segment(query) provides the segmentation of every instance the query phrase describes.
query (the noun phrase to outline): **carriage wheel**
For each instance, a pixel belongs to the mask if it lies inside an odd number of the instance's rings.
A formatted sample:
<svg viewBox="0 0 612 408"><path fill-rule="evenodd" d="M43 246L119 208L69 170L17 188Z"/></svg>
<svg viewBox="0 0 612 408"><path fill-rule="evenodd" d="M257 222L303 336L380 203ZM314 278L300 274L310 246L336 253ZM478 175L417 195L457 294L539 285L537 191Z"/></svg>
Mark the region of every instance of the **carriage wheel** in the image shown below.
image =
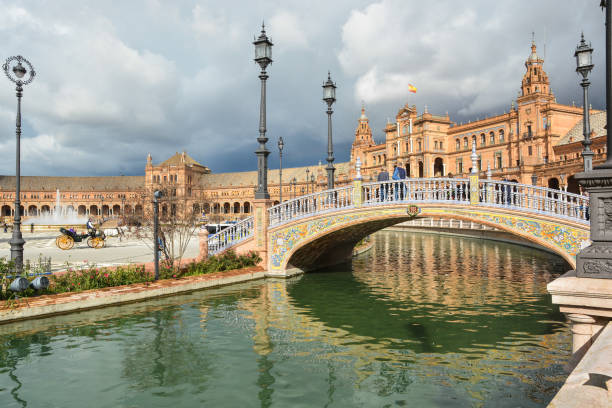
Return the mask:
<svg viewBox="0 0 612 408"><path fill-rule="evenodd" d="M74 239L67 235L62 235L56 239L56 243L59 248L63 250L67 250L71 249L74 245Z"/></svg>
<svg viewBox="0 0 612 408"><path fill-rule="evenodd" d="M103 238L99 237L96 237L92 239L92 246L93 248L100 249L104 247L105 246L105 242Z"/></svg>
<svg viewBox="0 0 612 408"><path fill-rule="evenodd" d="M94 248L93 242L93 238L91 237L90 236L87 240L87 244L89 246L87 247Z"/></svg>

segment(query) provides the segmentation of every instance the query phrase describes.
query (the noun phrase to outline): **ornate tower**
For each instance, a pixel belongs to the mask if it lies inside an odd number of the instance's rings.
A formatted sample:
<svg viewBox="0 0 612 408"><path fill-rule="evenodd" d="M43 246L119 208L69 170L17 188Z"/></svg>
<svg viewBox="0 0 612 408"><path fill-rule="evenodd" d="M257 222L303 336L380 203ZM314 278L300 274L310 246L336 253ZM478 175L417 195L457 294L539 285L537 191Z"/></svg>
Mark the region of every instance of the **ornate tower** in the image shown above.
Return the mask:
<svg viewBox="0 0 612 408"><path fill-rule="evenodd" d="M515 152L511 156L519 158L521 164L532 166L547 162L552 152L552 147L548 130L551 122L550 111L547 107L554 102L554 95L551 90L547 73L543 69L544 60L537 54L535 41L532 41L530 54L525 63L526 71L521 82L521 90L517 99L518 108L517 113L517 131L519 143Z"/></svg>
<svg viewBox="0 0 612 408"><path fill-rule="evenodd" d="M540 97L545 96L546 98L553 99L554 97L550 88L548 76L543 69L544 60L537 55L535 42L532 40L531 52L525 63L526 71L522 81L521 90L521 98L530 97L530 99L534 99L539 96Z"/></svg>
<svg viewBox="0 0 612 408"><path fill-rule="evenodd" d="M355 137L352 145L351 154L351 162L354 163L359 156L362 163L367 163L364 150L374 145L371 129L369 125L369 120L365 114L365 109L363 106L361 110L361 115L358 121L358 125L355 132Z"/></svg>

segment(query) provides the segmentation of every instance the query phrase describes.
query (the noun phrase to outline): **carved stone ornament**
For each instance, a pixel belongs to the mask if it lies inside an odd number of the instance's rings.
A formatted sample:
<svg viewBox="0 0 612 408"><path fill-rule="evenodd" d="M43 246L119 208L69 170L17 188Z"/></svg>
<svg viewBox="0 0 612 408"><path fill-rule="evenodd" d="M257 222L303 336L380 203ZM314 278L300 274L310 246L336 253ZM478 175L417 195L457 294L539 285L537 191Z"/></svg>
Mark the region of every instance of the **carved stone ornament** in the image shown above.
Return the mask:
<svg viewBox="0 0 612 408"><path fill-rule="evenodd" d="M586 278L612 279L612 244L607 242L599 243L595 242L590 246L585 248L576 256L576 273L577 277Z"/></svg>

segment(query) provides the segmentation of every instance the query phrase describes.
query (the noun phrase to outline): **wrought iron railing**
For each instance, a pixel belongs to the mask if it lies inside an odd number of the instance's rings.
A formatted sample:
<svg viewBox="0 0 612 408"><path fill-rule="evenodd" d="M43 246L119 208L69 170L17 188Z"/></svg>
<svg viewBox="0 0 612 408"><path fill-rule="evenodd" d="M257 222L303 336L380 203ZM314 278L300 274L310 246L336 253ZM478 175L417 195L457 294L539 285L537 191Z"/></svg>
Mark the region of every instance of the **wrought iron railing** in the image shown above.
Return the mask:
<svg viewBox="0 0 612 408"><path fill-rule="evenodd" d="M242 220L235 224L215 234L208 237L208 255L214 255L244 240L253 236L254 228L254 218L252 216Z"/></svg>
<svg viewBox="0 0 612 408"><path fill-rule="evenodd" d="M353 191L354 187L350 185L331 190L327 190L311 194L298 197L269 208L269 226L275 226L280 225L290 221L312 215L325 213L353 207Z"/></svg>

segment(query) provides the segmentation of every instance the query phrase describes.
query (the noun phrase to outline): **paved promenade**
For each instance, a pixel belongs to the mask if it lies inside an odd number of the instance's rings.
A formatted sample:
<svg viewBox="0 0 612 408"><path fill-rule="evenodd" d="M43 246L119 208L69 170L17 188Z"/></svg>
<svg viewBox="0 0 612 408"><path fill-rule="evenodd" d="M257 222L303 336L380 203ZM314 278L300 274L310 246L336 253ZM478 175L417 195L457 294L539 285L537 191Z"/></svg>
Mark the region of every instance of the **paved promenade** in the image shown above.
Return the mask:
<svg viewBox="0 0 612 408"><path fill-rule="evenodd" d="M119 237L107 237L105 248L99 249L88 248L86 242L76 243L72 249L64 251L58 248L55 243L55 238L61 234L57 232L23 232L23 237L26 242L24 249L24 261L29 259L32 264L38 261L39 256L52 258L52 271L64 270L69 266L76 266L88 263L100 266L113 266L131 263L144 263L153 261L152 243L135 237L129 234L120 240ZM10 229L8 233L0 232L0 257L10 258L10 246L8 242L11 237ZM195 234L190 241L184 258L194 258L199 254L198 238Z"/></svg>

